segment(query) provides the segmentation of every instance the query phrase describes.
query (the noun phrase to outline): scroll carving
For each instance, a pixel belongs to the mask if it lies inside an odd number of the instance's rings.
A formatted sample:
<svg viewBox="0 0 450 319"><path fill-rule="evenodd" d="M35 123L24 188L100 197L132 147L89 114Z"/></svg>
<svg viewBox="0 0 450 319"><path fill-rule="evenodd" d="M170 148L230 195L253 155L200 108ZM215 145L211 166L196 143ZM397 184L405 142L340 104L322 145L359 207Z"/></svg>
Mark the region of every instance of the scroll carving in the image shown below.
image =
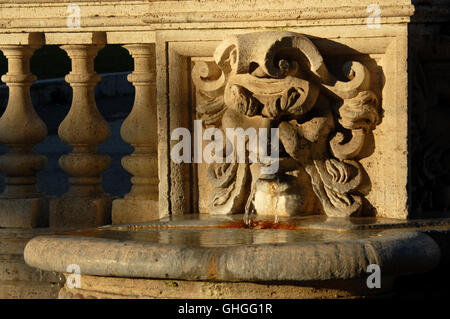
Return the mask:
<svg viewBox="0 0 450 319"><path fill-rule="evenodd" d="M354 216L360 213L363 200L358 190L363 182L363 169L358 161L358 156L364 145L366 136L375 129L380 120L377 96L370 89L370 75L368 70L361 62L351 61L344 64L343 70L349 81L338 81L336 76L329 72L319 51L305 35L289 32L261 32L229 37L218 46L214 55L215 62L196 62L192 71L192 77L198 93L197 114L206 126L216 127L224 131L228 128L279 128L280 146L279 171L269 177L261 173L261 163L215 163L210 165L207 176L212 188L209 199L209 209L212 214L242 213L245 206L263 207L260 203L255 206L255 198L271 202L269 185L275 185L278 190L276 204L269 209L256 209L258 214L278 213L282 215L313 214L319 209L328 216Z"/></svg>

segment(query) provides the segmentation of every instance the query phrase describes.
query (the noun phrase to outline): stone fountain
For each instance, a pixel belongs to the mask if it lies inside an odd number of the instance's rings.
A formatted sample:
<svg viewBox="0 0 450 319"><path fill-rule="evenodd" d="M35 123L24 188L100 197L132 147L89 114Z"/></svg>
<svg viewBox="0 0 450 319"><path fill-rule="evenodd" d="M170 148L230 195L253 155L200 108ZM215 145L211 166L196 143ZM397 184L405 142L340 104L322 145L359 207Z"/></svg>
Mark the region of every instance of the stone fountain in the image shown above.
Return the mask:
<svg viewBox="0 0 450 319"><path fill-rule="evenodd" d="M83 230L69 231L33 238L25 248L25 261L32 267L66 274L67 281L59 297L255 297L325 297L379 295L389 292L396 277L431 271L440 265L446 253L439 239L449 233L449 218L411 220L408 212L406 187L406 131L401 122L405 117L396 101L406 96L390 88L401 78L392 60L405 63L399 55L396 40L374 39L380 42L375 46L361 39L360 50L377 50L385 55L357 52L346 45L298 33L279 30L243 33L228 36L216 46L211 59L209 54L200 57L192 44L182 48L169 45L171 61L158 66L170 69L169 79L182 78L188 68L180 53L192 55L190 69L195 107L187 117L180 94L190 91L175 80L169 82L171 103L158 124L160 129L159 162L166 175L160 171L159 200L160 220L148 222L118 222L113 213L113 225ZM196 147L194 164L168 158L176 145L168 133L184 123L190 129L194 118L204 132L213 132L209 137L210 144L198 143L198 136L194 136ZM367 283L373 265L381 270L380 284L374 287ZM67 268L77 265L82 285L73 287L73 276ZM261 139L266 141L266 149L259 148ZM347 56L356 58L342 61L342 52ZM208 154L214 161L200 161ZM225 133L231 130L236 134L231 138ZM333 56L333 49L341 53ZM244 149L238 157L240 145Z"/></svg>

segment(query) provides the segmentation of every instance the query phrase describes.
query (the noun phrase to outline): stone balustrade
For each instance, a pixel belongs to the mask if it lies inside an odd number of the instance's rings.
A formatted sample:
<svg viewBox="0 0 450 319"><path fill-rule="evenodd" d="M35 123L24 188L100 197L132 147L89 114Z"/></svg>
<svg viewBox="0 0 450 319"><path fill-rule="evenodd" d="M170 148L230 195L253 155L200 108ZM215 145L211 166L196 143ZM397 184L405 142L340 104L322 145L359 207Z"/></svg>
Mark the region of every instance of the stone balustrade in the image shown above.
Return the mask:
<svg viewBox="0 0 450 319"><path fill-rule="evenodd" d="M137 25L133 12L143 14L148 4L144 1L130 1L124 5L114 0L97 7L84 0L76 4L66 1L59 3L45 1L16 3L0 1L0 50L8 61L8 73L1 77L9 89L6 110L0 119L0 143L9 149L0 159L0 171L4 176L5 189L0 196L0 298L56 298L62 278L58 273L40 271L27 266L23 259L23 249L28 241L35 236L61 230L91 227L114 223L147 221L159 218L158 199L158 149L155 70L155 31ZM37 77L30 73L30 60L37 49L47 45L57 45L67 54L71 63L71 71L65 78L72 88L72 100L69 112L59 126L58 134L60 139L71 147L72 151L59 157L59 167L69 175L70 189L60 197L51 196L39 191L37 174L46 166L46 157L34 151L33 147L47 138L47 128L34 109L30 95L30 87ZM110 127L97 108L94 88L101 78L94 70L94 60L100 50L107 44L121 44L135 60L135 70L128 78L135 87L135 105L123 125L121 132L122 138L136 149L132 154L123 158L123 168L132 174L132 190L123 198L114 198L101 188L102 174L108 171L111 161L109 155L98 152L97 147L110 137ZM77 11L80 15L81 28L77 27ZM107 19L98 25L99 16ZM39 178L47 178L42 173Z"/></svg>
<svg viewBox="0 0 450 319"><path fill-rule="evenodd" d="M155 57L153 44L132 44L124 46L134 58L135 71L127 77L136 89L134 106L131 112L124 122L121 129L121 135L124 140L132 145L135 149L134 153L122 159L122 166L133 175L131 179L133 185L131 191L122 199L114 200L112 209L113 219L115 223L129 222L131 211L133 221L149 221L149 212L158 212L158 178L157 137L156 99L155 82L155 72L148 72L155 69Z"/></svg>
<svg viewBox="0 0 450 319"><path fill-rule="evenodd" d="M1 142L8 147L8 153L1 157L0 164L1 170L5 175L5 189L0 199L2 206L0 213L0 227L30 227L73 228L99 226L111 223L113 210L114 222L148 221L159 217L158 204L157 118L156 114L155 63L154 43L132 43L124 46L135 59L135 70L128 78L136 88L135 103L132 111L123 124L121 132L122 138L135 147L135 153L122 159L124 168L135 176L131 179L133 186L131 192L122 199L117 199L113 202L112 197L104 192L101 186L101 174L107 170L110 165L109 155L100 153L96 150L98 145L108 139L111 131L108 124L97 109L94 94L94 87L100 80L100 76L94 73L94 60L98 52L106 43L106 32L58 33L46 34L33 32L17 40L27 40L26 45L14 44L16 34L0 34L1 43L5 43L1 49L8 60L9 72L1 78L9 87L10 92L8 106L0 121L1 133ZM35 78L30 72L29 62L33 51L45 44L57 44L65 51L71 60L72 70L65 78L73 89L73 98L69 113L61 123L58 132L60 139L74 148L71 153L61 156L59 162L60 168L69 174L70 190L60 198L47 197L38 191L36 174L45 167L45 156L37 154L32 150L33 146L45 139L47 131L46 127L33 108L30 97L30 87ZM25 127L26 131L22 132L17 127Z"/></svg>
<svg viewBox="0 0 450 319"><path fill-rule="evenodd" d="M33 37L29 36L27 45L5 44L1 48L8 61L8 73L2 77L2 81L8 84L9 90L9 100L6 110L0 120L0 142L8 146L8 153L0 157L0 169L5 175L5 190L0 196L0 227L30 227L45 226L48 221L48 204L43 195L38 190L36 173L43 169L47 158L34 152L32 147L46 138L47 132L46 126L36 113L32 105L30 95L30 86L37 79L30 72L30 58L35 50L42 45L42 36Z"/></svg>

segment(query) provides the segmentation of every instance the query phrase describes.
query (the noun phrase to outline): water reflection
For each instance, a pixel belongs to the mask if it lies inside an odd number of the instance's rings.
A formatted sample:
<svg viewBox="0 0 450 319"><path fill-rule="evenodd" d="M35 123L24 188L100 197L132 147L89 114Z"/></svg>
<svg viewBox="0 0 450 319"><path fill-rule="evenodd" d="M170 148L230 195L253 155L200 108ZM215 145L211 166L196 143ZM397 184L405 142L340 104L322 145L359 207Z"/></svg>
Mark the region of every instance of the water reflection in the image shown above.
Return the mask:
<svg viewBox="0 0 450 319"><path fill-rule="evenodd" d="M225 228L203 228L182 228L148 229L132 231L129 230L125 231L105 229L98 229L87 232L78 232L70 234L78 236L103 238L124 241L130 240L140 242L149 242L162 244L200 246L205 247L215 247L260 244L295 243L304 242L323 242L365 239L379 236L383 231L346 232L342 232L315 230L299 230L265 229Z"/></svg>

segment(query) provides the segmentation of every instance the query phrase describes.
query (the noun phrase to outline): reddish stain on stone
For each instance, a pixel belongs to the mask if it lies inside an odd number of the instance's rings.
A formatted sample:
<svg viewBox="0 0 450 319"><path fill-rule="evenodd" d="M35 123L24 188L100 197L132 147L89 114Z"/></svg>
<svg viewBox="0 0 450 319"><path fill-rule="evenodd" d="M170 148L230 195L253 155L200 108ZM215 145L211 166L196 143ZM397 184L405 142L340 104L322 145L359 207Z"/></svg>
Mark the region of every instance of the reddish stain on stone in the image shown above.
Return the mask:
<svg viewBox="0 0 450 319"><path fill-rule="evenodd" d="M292 230L296 229L296 226L283 223L277 223L270 221L254 221L252 220L248 225L243 221L235 221L224 224L219 226L219 228L237 228L258 229L279 229Z"/></svg>
<svg viewBox="0 0 450 319"><path fill-rule="evenodd" d="M218 278L217 277L217 266L215 258L215 253L211 258L209 263L208 272L208 277L212 279Z"/></svg>

